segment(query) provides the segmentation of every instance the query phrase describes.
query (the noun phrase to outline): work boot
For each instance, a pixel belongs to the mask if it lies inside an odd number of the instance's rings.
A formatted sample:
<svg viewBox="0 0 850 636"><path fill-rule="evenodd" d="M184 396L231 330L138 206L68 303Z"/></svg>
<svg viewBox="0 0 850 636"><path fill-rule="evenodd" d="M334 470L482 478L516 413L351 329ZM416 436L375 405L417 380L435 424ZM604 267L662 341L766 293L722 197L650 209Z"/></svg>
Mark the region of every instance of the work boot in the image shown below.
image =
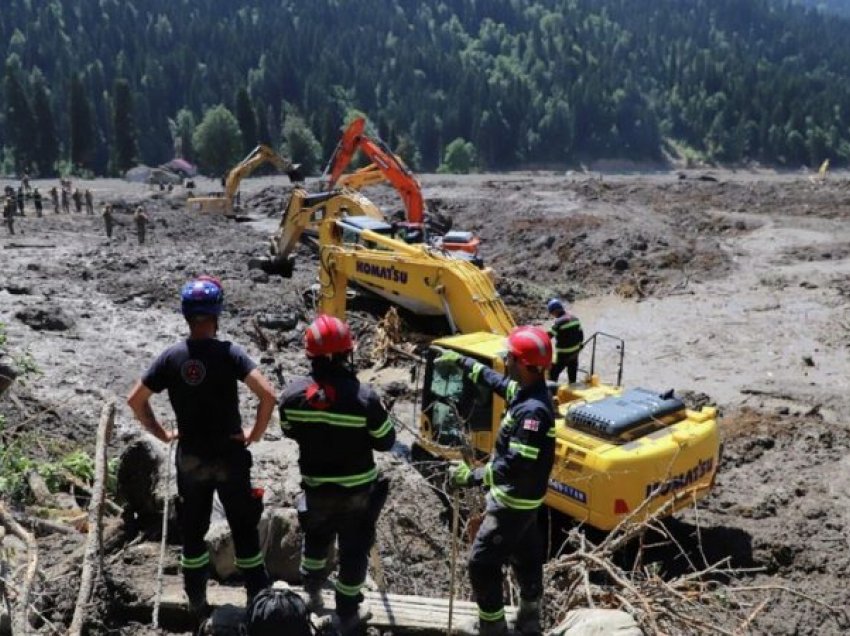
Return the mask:
<svg viewBox="0 0 850 636"><path fill-rule="evenodd" d="M542 633L541 618L541 599L527 600L520 598L520 602L517 614L515 628L519 633L525 636L536 636Z"/></svg>
<svg viewBox="0 0 850 636"><path fill-rule="evenodd" d="M509 632L507 624L504 618L494 621L488 621L482 620L477 617L472 617L463 621L459 621L457 625L456 631L460 633L474 634L480 636L507 636Z"/></svg>
<svg viewBox="0 0 850 636"><path fill-rule="evenodd" d="M344 616L334 615L334 621L341 636L356 636L361 633L367 621L372 618L372 613L367 603L361 603L358 607L357 612Z"/></svg>
<svg viewBox="0 0 850 636"><path fill-rule="evenodd" d="M195 620L200 623L210 615L211 611L210 607L207 602L207 584L209 576L209 572L207 568L192 570L184 570L184 589L188 600L189 610Z"/></svg>
<svg viewBox="0 0 850 636"><path fill-rule="evenodd" d="M247 601L248 605L258 593L270 585L270 581L264 566L250 568L242 570L245 588L246 588Z"/></svg>

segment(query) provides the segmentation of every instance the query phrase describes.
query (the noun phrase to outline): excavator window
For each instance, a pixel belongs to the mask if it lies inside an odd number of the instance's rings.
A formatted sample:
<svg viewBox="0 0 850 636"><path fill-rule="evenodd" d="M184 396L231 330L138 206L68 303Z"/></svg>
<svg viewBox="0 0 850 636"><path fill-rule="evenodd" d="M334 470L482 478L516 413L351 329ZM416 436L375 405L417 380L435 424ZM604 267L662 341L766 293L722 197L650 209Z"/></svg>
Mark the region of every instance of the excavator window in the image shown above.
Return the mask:
<svg viewBox="0 0 850 636"><path fill-rule="evenodd" d="M432 349L429 353L426 369L423 402L423 408L430 420L434 438L437 443L454 446L464 444L471 431L490 431L492 426L492 394L487 389L472 382L460 368L453 366L434 365L433 361L438 352Z"/></svg>

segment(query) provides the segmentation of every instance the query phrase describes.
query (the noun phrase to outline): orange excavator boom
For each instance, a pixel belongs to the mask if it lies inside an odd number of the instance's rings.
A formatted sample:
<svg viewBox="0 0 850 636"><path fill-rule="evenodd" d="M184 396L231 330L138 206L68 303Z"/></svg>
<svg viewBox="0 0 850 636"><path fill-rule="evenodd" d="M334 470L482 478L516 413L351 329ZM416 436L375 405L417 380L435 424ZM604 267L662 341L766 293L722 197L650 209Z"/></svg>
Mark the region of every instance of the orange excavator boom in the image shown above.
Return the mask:
<svg viewBox="0 0 850 636"><path fill-rule="evenodd" d="M328 187L333 188L357 151L362 151L399 193L404 205L408 224L421 227L424 223L424 201L419 182L401 159L396 155L381 141L372 139L365 134L365 119L361 117L352 121L344 133L329 163L328 175Z"/></svg>

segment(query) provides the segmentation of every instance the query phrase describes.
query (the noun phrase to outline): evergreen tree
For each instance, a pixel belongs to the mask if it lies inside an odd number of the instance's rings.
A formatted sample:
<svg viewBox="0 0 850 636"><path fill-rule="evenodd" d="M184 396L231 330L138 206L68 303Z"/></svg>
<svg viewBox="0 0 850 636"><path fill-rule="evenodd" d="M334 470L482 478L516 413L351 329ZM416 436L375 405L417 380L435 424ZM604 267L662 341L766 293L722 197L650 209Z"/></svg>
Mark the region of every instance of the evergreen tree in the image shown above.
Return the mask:
<svg viewBox="0 0 850 636"><path fill-rule="evenodd" d="M235 101L236 103L236 118L242 135L244 154L246 155L258 145L257 122L251 100L246 88L242 87L237 92Z"/></svg>
<svg viewBox="0 0 850 636"><path fill-rule="evenodd" d="M321 167L322 147L302 116L295 113L288 113L282 125L284 144L283 154L289 157L293 162L301 164L301 170L304 175L316 174Z"/></svg>
<svg viewBox="0 0 850 636"><path fill-rule="evenodd" d="M192 139L196 126L195 118L191 111L184 108L179 111L174 119L169 119L169 126L172 138L174 156L181 157L191 162L195 161Z"/></svg>
<svg viewBox="0 0 850 636"><path fill-rule="evenodd" d="M113 98L113 129L114 133L112 166L114 173L122 174L132 167L137 161L138 154L137 145L137 135L133 113L132 98L129 83L124 79L117 79L114 85Z"/></svg>
<svg viewBox="0 0 850 636"><path fill-rule="evenodd" d="M31 107L20 78L20 67L18 58L14 53L6 62L4 85L6 130L13 155L16 169L20 172L31 169L35 164L35 147L33 143L33 136L35 132L35 120Z"/></svg>
<svg viewBox="0 0 850 636"><path fill-rule="evenodd" d="M242 158L243 141L237 120L231 112L223 104L207 110L201 122L194 131L192 143L196 159L200 167L207 175L223 175Z"/></svg>
<svg viewBox="0 0 850 636"><path fill-rule="evenodd" d="M94 159L95 144L93 119L91 106L79 74L74 74L71 79L70 92L70 157L72 169L90 170Z"/></svg>
<svg viewBox="0 0 850 636"><path fill-rule="evenodd" d="M476 155L474 146L470 143L461 138L457 138L448 144L445 150L443 162L438 169L438 172L443 173L468 174L476 165Z"/></svg>
<svg viewBox="0 0 850 636"><path fill-rule="evenodd" d="M39 176L55 176L55 167L59 156L60 148L50 104L50 99L44 81L38 81L35 86L33 103L36 126L36 164Z"/></svg>
<svg viewBox="0 0 850 636"><path fill-rule="evenodd" d="M274 145L269 127L268 115L268 111L261 101L257 100L255 109L257 125L257 137L258 143L271 147L275 146Z"/></svg>

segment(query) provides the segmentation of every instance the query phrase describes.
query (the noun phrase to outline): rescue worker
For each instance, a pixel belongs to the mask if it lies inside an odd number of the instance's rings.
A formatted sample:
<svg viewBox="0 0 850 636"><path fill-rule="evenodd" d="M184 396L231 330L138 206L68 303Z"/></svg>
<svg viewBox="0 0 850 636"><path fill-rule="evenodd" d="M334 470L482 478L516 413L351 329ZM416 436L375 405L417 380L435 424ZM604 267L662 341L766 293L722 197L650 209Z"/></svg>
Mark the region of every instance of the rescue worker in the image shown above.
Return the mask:
<svg viewBox="0 0 850 636"><path fill-rule="evenodd" d="M78 215L82 212L82 206L83 198L78 188L75 188L71 196L75 206L75 210Z"/></svg>
<svg viewBox="0 0 850 636"><path fill-rule="evenodd" d="M93 215L94 213L93 200L93 196L90 189L86 189L84 193L84 197L87 215Z"/></svg>
<svg viewBox="0 0 850 636"><path fill-rule="evenodd" d="M23 188L19 187L17 191L17 196L16 194L17 202L17 206L20 216L23 217L25 216L25 197Z"/></svg>
<svg viewBox="0 0 850 636"><path fill-rule="evenodd" d="M30 177L28 171L24 171L21 181L21 188L28 194L31 190L30 183Z"/></svg>
<svg viewBox="0 0 850 636"><path fill-rule="evenodd" d="M547 333L539 327L522 326L512 330L507 339L506 377L478 362L453 351L445 351L437 360L437 364L460 364L472 381L489 389L504 399L507 406L490 461L486 466L473 469L464 462L454 465L449 471L449 488L454 489L483 484L489 488L485 517L474 540L469 563L469 575L479 614L477 625L463 626L471 632L487 636L507 634L503 595L503 566L509 563L513 566L520 589L520 603L515 629L522 634L540 634L544 552L537 522L537 514L546 492L555 451L554 409L546 383L546 369L552 364L552 345Z"/></svg>
<svg viewBox="0 0 850 636"><path fill-rule="evenodd" d="M102 215L104 221L106 234L108 238L112 238L113 227L114 225L114 220L111 205L107 204L104 208Z"/></svg>
<svg viewBox="0 0 850 636"><path fill-rule="evenodd" d="M43 215L43 207L42 196L37 186L33 190L33 199L36 215L40 219Z"/></svg>
<svg viewBox="0 0 850 636"><path fill-rule="evenodd" d="M566 368L568 375L568 379L571 384L577 381L579 355L584 338L583 331L579 319L566 309L562 301L554 298L547 302L547 310L554 321L548 332L555 344L555 360L550 372L549 380L557 381L562 371Z"/></svg>
<svg viewBox="0 0 850 636"><path fill-rule="evenodd" d="M141 246L145 242L146 230L147 225L150 220L148 216L145 212L143 206L138 205L134 214L134 221L136 226L138 242Z"/></svg>
<svg viewBox="0 0 850 636"><path fill-rule="evenodd" d="M372 452L391 450L396 436L392 421L373 388L360 383L351 364L353 341L348 324L334 317L321 315L305 330L306 354L311 363L310 376L295 379L286 386L279 401L280 420L284 434L298 442L302 492L297 504L299 519L304 535L301 566L309 608L314 612L323 606L320 590L327 579L329 550L336 538L339 546L339 573L335 586L336 611L339 629L343 635L356 633L370 614L366 607L359 607L363 599L361 590L366 578L368 555L374 540L376 523L388 492L388 481L379 477Z"/></svg>
<svg viewBox="0 0 850 636"><path fill-rule="evenodd" d="M54 208L54 213L59 215L59 196L57 188L54 185L49 192Z"/></svg>
<svg viewBox="0 0 850 636"><path fill-rule="evenodd" d="M166 444L178 439L176 458L179 522L183 539L181 563L185 589L192 612L199 621L209 613L206 596L210 557L204 539L210 524L214 492L218 493L233 536L236 566L241 570L249 601L269 583L260 546L257 526L262 512L262 495L251 488L250 472L252 457L247 447L263 437L276 404L274 389L241 347L233 343L216 339L225 294L219 281L205 275L184 284L181 293L181 308L189 329L189 336L164 350L132 389L126 401L144 429ZM259 400L253 426L243 431L239 408L237 381L243 381ZM177 423L177 431L167 431L156 416L149 402L152 394L167 390Z"/></svg>
<svg viewBox="0 0 850 636"><path fill-rule="evenodd" d="M10 235L15 235L14 225L15 209L15 203L13 198L9 195L7 195L4 202L3 213L4 222Z"/></svg>
<svg viewBox="0 0 850 636"><path fill-rule="evenodd" d="M68 190L64 187L62 187L61 194L61 199L62 209L65 214L69 214L70 212L69 194Z"/></svg>

